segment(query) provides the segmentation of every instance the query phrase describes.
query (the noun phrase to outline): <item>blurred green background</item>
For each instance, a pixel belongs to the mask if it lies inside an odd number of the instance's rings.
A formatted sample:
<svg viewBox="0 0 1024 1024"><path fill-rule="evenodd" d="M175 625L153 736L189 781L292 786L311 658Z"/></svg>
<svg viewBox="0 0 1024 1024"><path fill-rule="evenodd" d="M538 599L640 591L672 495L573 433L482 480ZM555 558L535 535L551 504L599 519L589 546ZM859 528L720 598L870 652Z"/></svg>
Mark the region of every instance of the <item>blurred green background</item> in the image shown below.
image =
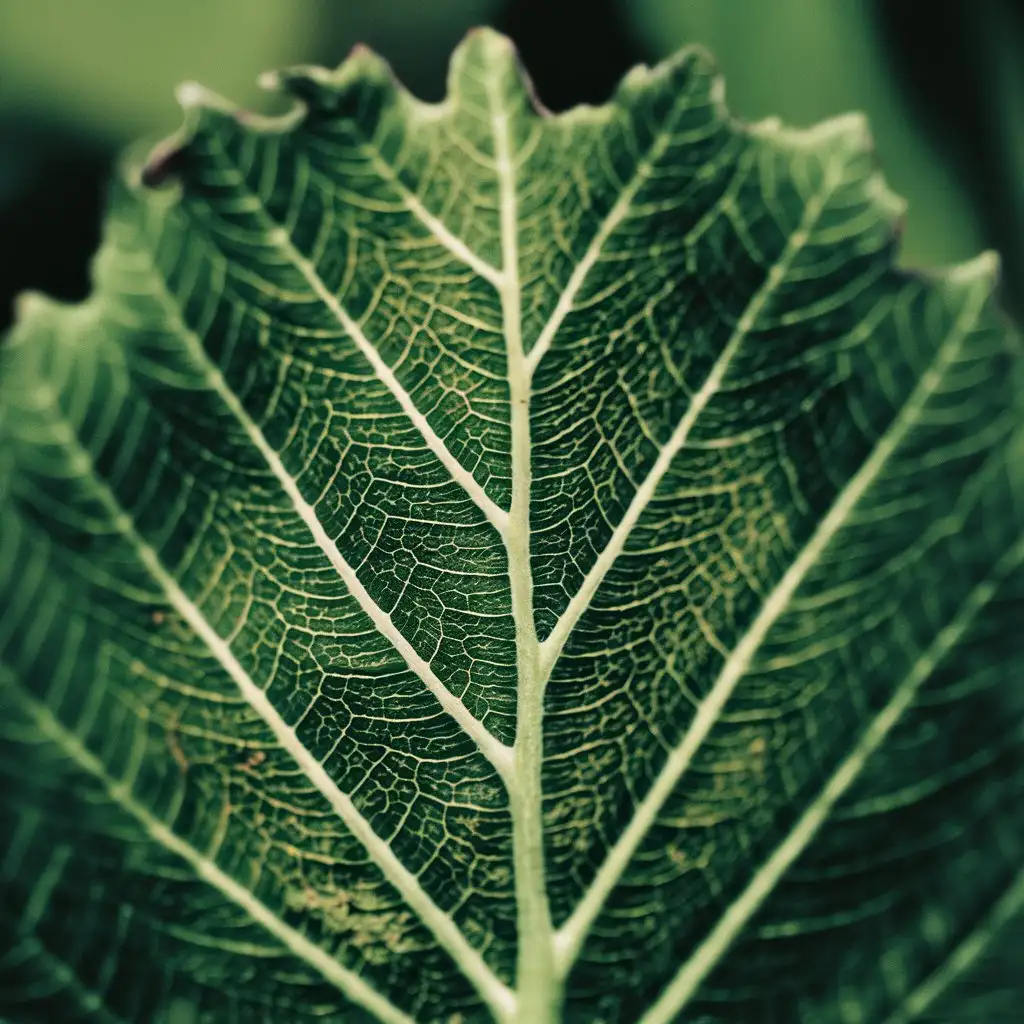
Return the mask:
<svg viewBox="0 0 1024 1024"><path fill-rule="evenodd" d="M10 321L13 296L28 287L73 300L88 292L88 261L98 242L106 180L118 151L140 136L159 137L180 123L172 91L179 81L195 79L243 104L268 112L275 103L254 85L260 70L292 63L338 64L353 44L364 41L386 56L409 87L425 98L441 97L448 54L469 26L490 23L513 36L548 108L605 100L621 73L637 62L652 62L688 43L701 42L715 53L726 75L728 100L735 114L752 119L774 113L799 126L856 108L869 114L880 161L893 188L910 201L902 260L908 266L940 266L992 247L1004 256L1004 304L1024 315L1024 0L588 0L173 0L0 0L0 329Z"/></svg>

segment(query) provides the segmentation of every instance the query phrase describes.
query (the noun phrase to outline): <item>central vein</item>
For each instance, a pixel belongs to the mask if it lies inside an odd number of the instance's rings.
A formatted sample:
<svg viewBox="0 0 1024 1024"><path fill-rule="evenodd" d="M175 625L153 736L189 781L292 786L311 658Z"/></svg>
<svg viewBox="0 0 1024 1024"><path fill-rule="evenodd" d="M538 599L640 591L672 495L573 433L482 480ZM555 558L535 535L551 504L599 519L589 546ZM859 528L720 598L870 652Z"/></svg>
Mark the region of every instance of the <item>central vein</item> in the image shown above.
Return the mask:
<svg viewBox="0 0 1024 1024"><path fill-rule="evenodd" d="M517 675L517 718L513 780L509 788L513 829L513 850L518 918L517 1019L532 1024L549 1024L557 1018L561 985L554 972L553 932L546 890L542 813L543 695L544 681L534 620L532 575L530 561L530 486L531 482L530 373L522 338L520 287L518 265L518 223L516 177L507 113L499 96L492 95L494 150L500 189L500 224L502 244L502 278L500 287L506 345L510 404L512 487L508 525L505 537L511 592L511 604L516 633Z"/></svg>

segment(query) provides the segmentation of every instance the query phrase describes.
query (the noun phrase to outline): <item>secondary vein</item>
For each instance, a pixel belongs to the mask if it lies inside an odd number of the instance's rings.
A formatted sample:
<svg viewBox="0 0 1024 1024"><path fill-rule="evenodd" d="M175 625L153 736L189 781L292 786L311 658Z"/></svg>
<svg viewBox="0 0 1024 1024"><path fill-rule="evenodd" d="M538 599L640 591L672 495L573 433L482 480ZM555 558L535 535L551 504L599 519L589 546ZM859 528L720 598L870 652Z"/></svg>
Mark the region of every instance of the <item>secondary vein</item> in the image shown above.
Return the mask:
<svg viewBox="0 0 1024 1024"><path fill-rule="evenodd" d="M227 165L236 177L240 188L245 188L257 203L268 224L267 237L293 267L298 270L314 293L329 311L369 364L377 377L393 396L432 452L502 536L507 528L508 513L489 497L484 489L451 452L424 415L360 326L348 313L336 296L327 286L313 263L298 250L285 228L275 221L259 197L246 186L240 171L227 160Z"/></svg>
<svg viewBox="0 0 1024 1024"><path fill-rule="evenodd" d="M940 383L943 371L953 362L963 341L980 312L981 298L968 303L936 354L934 365L925 373L904 406L863 464L838 495L808 542L764 602L757 616L725 662L681 742L673 749L624 832L603 863L580 903L559 931L557 939L562 970L568 970L605 901L621 877L659 813L720 716L725 705L776 621L781 617L798 588L924 410L925 405Z"/></svg>
<svg viewBox="0 0 1024 1024"><path fill-rule="evenodd" d="M264 723L360 843L387 880L402 896L443 948L447 950L482 997L490 1005L504 1011L512 998L507 986L493 973L477 950L473 948L451 917L435 903L412 872L401 862L388 843L378 835L347 794L342 791L323 766L301 742L294 727L289 725L243 666L229 646L169 572L152 546L141 536L105 480L96 469L91 455L68 425L66 442L75 448L83 471L97 483L97 497L116 531L123 536L177 614L191 627L239 690L244 699Z"/></svg>
<svg viewBox="0 0 1024 1024"><path fill-rule="evenodd" d="M512 497L506 542L517 655L517 715L513 781L509 789L513 829L513 854L518 915L518 966L517 971L518 1019L531 1024L553 1024L560 1000L561 983L552 973L552 926L547 894L542 810L543 690L534 617L530 538L531 444L530 415L530 381L522 339L520 282L519 278L517 174L513 154L508 112L496 76L514 60L505 42L493 36L494 45L505 50L494 55L495 73L487 80L500 199L500 223L504 282L501 295L506 346L511 414Z"/></svg>
<svg viewBox="0 0 1024 1024"><path fill-rule="evenodd" d="M542 663L545 674L549 675L574 627L589 606L597 590L623 550L632 531L676 457L685 446L698 419L721 388L734 359L756 323L759 315L784 279L793 261L806 243L814 224L820 216L835 181L828 177L821 192L808 201L800 225L790 237L783 252L770 269L764 282L751 298L702 386L694 395L685 413L662 449L649 473L635 493L625 513L590 571L542 645Z"/></svg>
<svg viewBox="0 0 1024 1024"><path fill-rule="evenodd" d="M243 910L294 955L312 968L344 995L386 1024L414 1024L413 1020L376 991L361 977L348 969L283 920L253 894L224 872L212 861L178 836L134 797L128 784L111 776L99 759L40 702L16 688L17 698L43 735L61 749L79 768L93 777L102 785L109 798L136 820L153 842L185 861L201 879Z"/></svg>
<svg viewBox="0 0 1024 1024"><path fill-rule="evenodd" d="M1024 562L1024 541L1020 541L1002 558L989 577L974 587L956 614L917 661L884 707L872 720L849 755L841 762L814 799L741 893L723 912L716 925L694 951L642 1020L642 1024L670 1024L689 1003L701 983L720 961L735 939L775 888L781 878L815 837L836 804L857 780L870 758L890 734L912 703L920 689L998 591L1000 583ZM1015 893L1019 903L1022 894Z"/></svg>
<svg viewBox="0 0 1024 1024"><path fill-rule="evenodd" d="M238 397L228 385L221 371L210 358L198 336L185 325L162 285L162 293L159 297L169 318L169 324L195 360L204 368L207 383L219 397L261 456L311 535L362 609L445 710L476 743L483 754L503 777L511 770L511 749L491 734L456 695L445 686L428 663L411 645L384 610L375 602L320 521L314 508L303 497L296 481L284 466L279 454L268 442L263 432L247 412Z"/></svg>
<svg viewBox="0 0 1024 1024"><path fill-rule="evenodd" d="M926 1013L943 994L960 978L977 965L993 941L1024 909L1024 869L1014 877L1009 887L994 904L980 924L954 948L945 961L917 986L902 1002L900 1007L885 1020L884 1024L909 1024Z"/></svg>
<svg viewBox="0 0 1024 1024"><path fill-rule="evenodd" d="M645 157L639 161L632 176L603 220L579 263L575 267L530 352L526 362L527 371L531 376L551 346L563 322L571 311L576 298L588 275L599 258L609 237L626 218L637 195L671 142L674 123L685 106L681 98L653 140Z"/></svg>
<svg viewBox="0 0 1024 1024"><path fill-rule="evenodd" d="M505 284L503 272L476 254L468 245L448 228L441 219L429 211L417 195L403 183L395 170L390 166L372 143L367 142L366 146L371 155L371 162L379 175L391 183L407 208L443 246L481 277L488 281L499 291Z"/></svg>

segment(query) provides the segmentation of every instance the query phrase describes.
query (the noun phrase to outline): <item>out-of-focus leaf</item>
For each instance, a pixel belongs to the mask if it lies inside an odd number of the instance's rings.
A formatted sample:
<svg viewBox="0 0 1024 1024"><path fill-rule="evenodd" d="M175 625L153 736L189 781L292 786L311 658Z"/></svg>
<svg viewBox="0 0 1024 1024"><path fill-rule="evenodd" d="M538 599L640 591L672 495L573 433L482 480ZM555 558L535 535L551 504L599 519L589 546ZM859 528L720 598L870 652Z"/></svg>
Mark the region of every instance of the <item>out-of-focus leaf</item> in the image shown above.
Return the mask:
<svg viewBox="0 0 1024 1024"><path fill-rule="evenodd" d="M965 258L980 247L978 227L958 181L920 129L895 85L873 32L869 5L860 3L825 3L815 0L620 0L642 38L659 54L668 54L681 45L697 42L708 46L721 64L728 83L730 107L740 116L754 118L776 114L792 124L807 125L840 111L864 111L868 116L880 161L892 186L909 201L909 211L902 256L909 265L935 266Z"/></svg>
<svg viewBox="0 0 1024 1024"><path fill-rule="evenodd" d="M627 76L608 105L543 117L502 36L481 31L457 51L446 103L418 103L365 51L335 70L296 68L273 81L305 103L283 121L238 114L196 86L184 91L190 129L150 162L143 180L180 179L155 193L130 174L117 190L90 300L72 308L29 296L4 354L0 397L0 835L0 919L14 951L0 958L0 1009L38 1020L221 1021L550 1021L876 1022L905 1008L1014 893L1024 855L1024 700L1019 622L1024 604L1024 380L1004 322L990 300L996 261L987 255L930 280L894 268L901 205L876 171L862 117L840 117L810 130L736 123L721 105L721 81L697 52Z"/></svg>
<svg viewBox="0 0 1024 1024"><path fill-rule="evenodd" d="M169 92L179 81L198 80L247 104L267 105L256 85L257 74L271 67L326 58L358 43L368 43L388 53L401 72L417 84L441 84L448 51L467 29L486 19L496 6L495 0L376 0L364 4L342 0L175 0L169 3L128 0L3 0L0 16L0 108L41 111L74 120L78 126L123 139L172 129L176 115Z"/></svg>
<svg viewBox="0 0 1024 1024"><path fill-rule="evenodd" d="M886 1019L885 1024L1019 1024L1021 1013L1021 952L1024 947L1024 871L999 897L966 935L904 999L899 1007Z"/></svg>
<svg viewBox="0 0 1024 1024"><path fill-rule="evenodd" d="M0 104L9 110L28 111L71 119L77 126L121 139L171 130L177 116L168 94L177 82L199 78L247 103L257 97L256 76L265 68L305 58L316 29L307 15L320 5L280 0L174 0L170 2L133 2L122 0L3 0L0 16Z"/></svg>

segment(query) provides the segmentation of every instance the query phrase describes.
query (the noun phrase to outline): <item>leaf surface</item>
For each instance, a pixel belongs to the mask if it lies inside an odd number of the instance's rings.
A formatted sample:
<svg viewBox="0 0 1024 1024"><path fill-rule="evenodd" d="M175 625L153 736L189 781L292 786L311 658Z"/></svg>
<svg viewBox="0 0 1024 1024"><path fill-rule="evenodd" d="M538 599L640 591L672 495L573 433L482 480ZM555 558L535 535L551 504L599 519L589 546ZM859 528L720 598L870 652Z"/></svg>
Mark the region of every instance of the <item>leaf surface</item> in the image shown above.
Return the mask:
<svg viewBox="0 0 1024 1024"><path fill-rule="evenodd" d="M30 295L3 352L0 433L0 675L4 826L2 1005L23 1020L653 1021L859 1021L920 1019L1016 917L1024 846L1020 613L1024 592L1022 379L1014 341L991 302L991 256L930 279L894 269L901 206L880 181L862 119L847 116L804 132L730 119L710 62L697 51L628 75L607 107L541 113L505 39L484 30L457 51L444 104L418 103L364 50L333 72L299 67L267 80L301 101L289 118L262 122L189 85L186 130L116 187L92 299L70 309Z"/></svg>

